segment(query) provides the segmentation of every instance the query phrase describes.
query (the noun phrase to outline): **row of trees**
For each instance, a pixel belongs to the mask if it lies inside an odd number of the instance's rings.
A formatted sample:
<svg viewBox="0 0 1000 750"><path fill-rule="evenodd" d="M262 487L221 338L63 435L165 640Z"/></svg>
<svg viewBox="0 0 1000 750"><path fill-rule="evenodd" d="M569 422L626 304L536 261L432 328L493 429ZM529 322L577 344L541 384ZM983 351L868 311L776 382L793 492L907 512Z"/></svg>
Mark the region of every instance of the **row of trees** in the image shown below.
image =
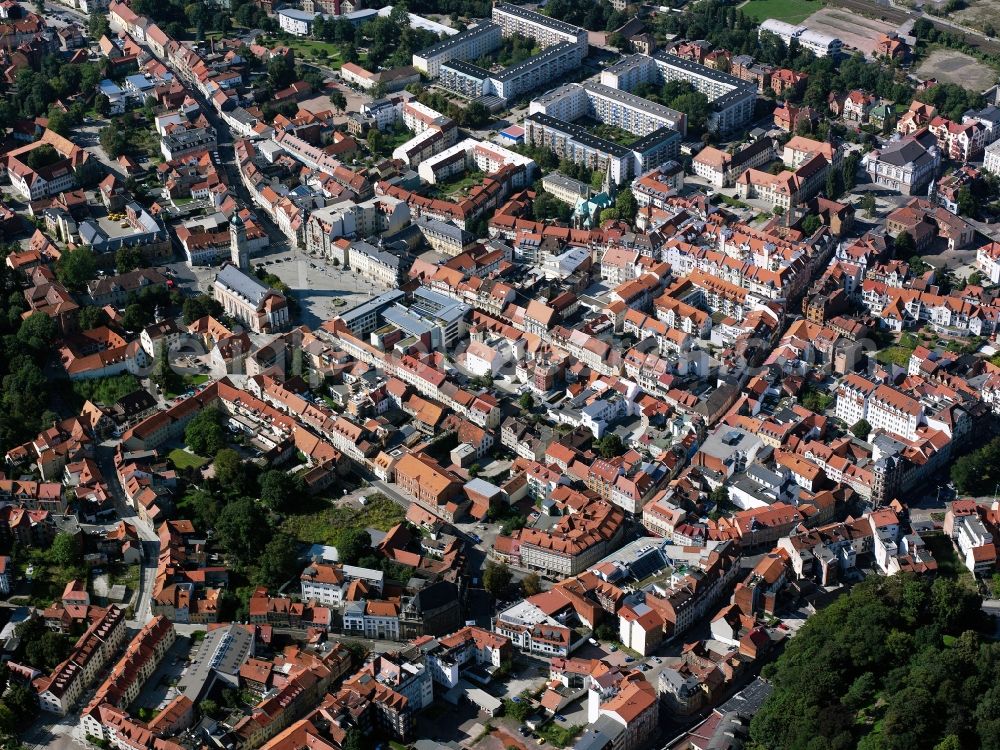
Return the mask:
<svg viewBox="0 0 1000 750"><path fill-rule="evenodd" d="M619 28L629 20L629 16L625 12L615 10L607 0L599 0L595 3L581 3L570 0L549 0L544 9L545 13L550 16L587 29L591 31L613 31Z"/></svg>

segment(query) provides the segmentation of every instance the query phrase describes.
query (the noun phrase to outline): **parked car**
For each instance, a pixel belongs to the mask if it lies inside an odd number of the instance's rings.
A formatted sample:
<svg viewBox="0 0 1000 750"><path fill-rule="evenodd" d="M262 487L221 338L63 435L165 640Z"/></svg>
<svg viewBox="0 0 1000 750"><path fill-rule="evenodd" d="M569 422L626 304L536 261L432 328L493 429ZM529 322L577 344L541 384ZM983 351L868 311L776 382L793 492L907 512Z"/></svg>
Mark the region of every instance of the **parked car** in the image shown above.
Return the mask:
<svg viewBox="0 0 1000 750"><path fill-rule="evenodd" d="M625 662L627 663L631 663L635 661L634 657L628 656L625 658Z"/></svg>

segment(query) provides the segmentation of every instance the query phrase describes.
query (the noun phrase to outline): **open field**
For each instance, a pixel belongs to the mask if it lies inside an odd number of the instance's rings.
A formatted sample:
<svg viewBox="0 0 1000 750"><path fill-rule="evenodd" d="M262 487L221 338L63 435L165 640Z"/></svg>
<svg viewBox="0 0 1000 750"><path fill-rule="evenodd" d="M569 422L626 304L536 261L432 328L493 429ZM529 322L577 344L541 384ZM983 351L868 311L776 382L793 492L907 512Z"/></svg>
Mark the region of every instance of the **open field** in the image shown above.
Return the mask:
<svg viewBox="0 0 1000 750"><path fill-rule="evenodd" d="M824 5L824 0L750 0L740 6L740 10L746 15L755 18L759 21L774 19L796 24L801 22Z"/></svg>
<svg viewBox="0 0 1000 750"><path fill-rule="evenodd" d="M993 69L970 56L960 52L942 49L938 49L932 52L915 73L922 78L934 77L940 81L952 83L977 91L981 91L993 85L997 80L997 73Z"/></svg>
<svg viewBox="0 0 1000 750"><path fill-rule="evenodd" d="M868 18L844 9L836 8L825 8L815 12L807 18L805 23L810 29L840 38L846 48L858 50L870 57L881 34L897 30L898 26L891 22Z"/></svg>
<svg viewBox="0 0 1000 750"><path fill-rule="evenodd" d="M179 448L173 450L168 454L168 458L178 470L190 468L199 469L208 463L208 459L196 455Z"/></svg>

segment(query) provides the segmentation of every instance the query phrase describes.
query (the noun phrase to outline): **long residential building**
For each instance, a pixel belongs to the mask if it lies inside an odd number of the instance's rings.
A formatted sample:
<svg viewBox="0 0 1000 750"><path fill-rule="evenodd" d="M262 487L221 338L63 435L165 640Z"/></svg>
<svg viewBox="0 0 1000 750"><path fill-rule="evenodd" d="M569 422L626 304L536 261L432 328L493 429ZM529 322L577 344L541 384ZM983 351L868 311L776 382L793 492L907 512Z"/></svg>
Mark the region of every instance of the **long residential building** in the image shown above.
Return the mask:
<svg viewBox="0 0 1000 750"><path fill-rule="evenodd" d="M413 55L412 62L413 66L433 79L440 75L442 65L451 61L460 61L476 59L499 47L502 37L501 27L495 23L484 22L440 42Z"/></svg>
<svg viewBox="0 0 1000 750"><path fill-rule="evenodd" d="M621 509L605 501L595 501L579 512L570 514L549 530L526 528L515 532L501 544L498 539L497 550L502 546L514 563L560 577L577 575L618 547L624 531L624 515Z"/></svg>
<svg viewBox="0 0 1000 750"><path fill-rule="evenodd" d="M541 46L546 47L568 42L578 46L586 57L588 45L588 30L519 6L504 3L493 6L492 19L501 29L504 36L518 34L535 39Z"/></svg>
<svg viewBox="0 0 1000 750"><path fill-rule="evenodd" d="M620 128L636 135L644 136L666 126L682 133L686 133L686 114L630 93L604 84L589 81L582 84L570 83L559 87L532 101L528 113L543 113L558 119L571 122L586 116L592 117L600 122Z"/></svg>
<svg viewBox="0 0 1000 750"><path fill-rule="evenodd" d="M660 128L626 147L593 135L582 126L539 112L528 116L525 120L525 141L532 146L550 148L560 157L585 166L589 169L606 173L615 184L622 184L637 175L678 156L681 137L680 133L670 128Z"/></svg>
<svg viewBox="0 0 1000 750"><path fill-rule="evenodd" d="M105 703L118 708L126 708L137 698L144 683L150 678L176 638L176 632L172 622L162 615L155 617L141 629L131 641L124 654L108 674L81 717L81 723L87 735L106 739L101 714L98 708Z"/></svg>
<svg viewBox="0 0 1000 750"><path fill-rule="evenodd" d="M34 684L41 710L64 715L75 705L89 685L99 677L124 640L126 632L124 611L112 606L102 614L96 616L87 630L77 641L67 659L55 667L49 676L35 680Z"/></svg>
<svg viewBox="0 0 1000 750"><path fill-rule="evenodd" d="M492 94L508 100L540 87L570 72L578 69L586 53L585 49L572 42L561 42L545 48L538 54L499 72L491 72L465 61L455 60L444 63L440 66L441 84L446 87L470 98Z"/></svg>
<svg viewBox="0 0 1000 750"><path fill-rule="evenodd" d="M706 95L712 108L708 123L709 130L725 133L739 129L752 119L756 98L756 91L752 84L728 73L664 52L660 52L651 57L644 55L631 55L601 71L601 84L625 91L630 91L637 86L645 84L661 84L671 81L684 81L690 83L694 89Z"/></svg>

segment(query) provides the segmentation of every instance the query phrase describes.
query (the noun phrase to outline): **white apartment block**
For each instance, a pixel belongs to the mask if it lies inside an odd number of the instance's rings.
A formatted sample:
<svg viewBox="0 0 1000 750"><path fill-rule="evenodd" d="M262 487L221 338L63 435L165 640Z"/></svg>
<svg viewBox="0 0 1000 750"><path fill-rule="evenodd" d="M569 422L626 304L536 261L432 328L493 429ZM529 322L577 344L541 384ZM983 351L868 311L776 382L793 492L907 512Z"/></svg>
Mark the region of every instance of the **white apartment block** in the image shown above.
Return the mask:
<svg viewBox="0 0 1000 750"><path fill-rule="evenodd" d="M961 551L966 565L974 574L983 574L992 570L996 559L996 555L977 555L975 550L980 549L993 544L993 538L991 534L986 528L979 516L970 514L957 517L954 523L954 534L956 543Z"/></svg>
<svg viewBox="0 0 1000 750"><path fill-rule="evenodd" d="M585 116L590 116L605 124L615 126L642 137L666 126L684 134L686 130L686 115L678 111L605 84L589 82L582 84L565 84L533 100L529 106L529 113L543 113L560 120L573 121Z"/></svg>
<svg viewBox="0 0 1000 750"><path fill-rule="evenodd" d="M489 82L495 94L507 100L537 88L578 68L586 54L586 45L582 46L568 42L560 42L547 47L541 53L490 77ZM488 89L485 93L491 93Z"/></svg>
<svg viewBox="0 0 1000 750"><path fill-rule="evenodd" d="M434 184L455 174L460 174L473 166L488 174L494 173L507 164L524 166L523 178L514 181L515 187L522 187L532 182L536 164L532 159L490 142L466 139L420 163L418 173L424 182Z"/></svg>
<svg viewBox="0 0 1000 750"><path fill-rule="evenodd" d="M435 78L440 75L442 64L454 60L474 60L494 50L501 44L502 34L501 27L495 23L485 22L438 43L413 55L412 60L413 66L430 77Z"/></svg>
<svg viewBox="0 0 1000 750"><path fill-rule="evenodd" d="M588 34L586 30L522 7L504 3L493 6L492 21L501 28L503 36L518 34L535 39L543 48L565 42L569 42L579 46L585 57L588 46Z"/></svg>
<svg viewBox="0 0 1000 750"><path fill-rule="evenodd" d="M279 27L283 30L295 36L308 36L311 32L312 26L317 16L322 15L314 12L310 13L292 8L283 8L277 12Z"/></svg>
<svg viewBox="0 0 1000 750"><path fill-rule="evenodd" d="M415 134L419 134L447 119L444 115L415 100L403 103L401 109L402 118L406 128Z"/></svg>
<svg viewBox="0 0 1000 750"><path fill-rule="evenodd" d="M1000 283L1000 243L992 242L977 249L976 266L980 273L988 279L990 284L996 284Z"/></svg>
<svg viewBox="0 0 1000 750"><path fill-rule="evenodd" d="M634 55L626 57L601 72L601 84L628 92L641 84L657 84L674 80L686 81L709 99L713 110L709 118L709 128L714 131L727 132L740 128L752 119L757 93L751 84L734 76L661 51L654 56Z"/></svg>
<svg viewBox="0 0 1000 750"><path fill-rule="evenodd" d="M985 150L983 169L995 175L1000 175L1000 139L989 145Z"/></svg>

